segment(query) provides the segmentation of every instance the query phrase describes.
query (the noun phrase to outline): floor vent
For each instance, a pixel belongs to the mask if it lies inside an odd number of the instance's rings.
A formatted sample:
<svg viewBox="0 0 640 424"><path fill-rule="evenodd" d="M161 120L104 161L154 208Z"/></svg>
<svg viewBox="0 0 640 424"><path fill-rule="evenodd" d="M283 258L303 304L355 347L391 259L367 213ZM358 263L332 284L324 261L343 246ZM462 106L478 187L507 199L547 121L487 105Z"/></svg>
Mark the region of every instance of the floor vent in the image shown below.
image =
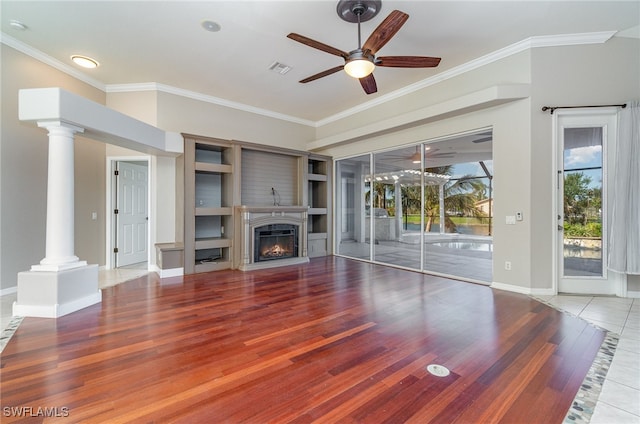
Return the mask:
<svg viewBox="0 0 640 424"><path fill-rule="evenodd" d="M427 366L427 371L431 374L438 377L445 377L449 375L450 371L445 367L441 365L433 364L431 364Z"/></svg>

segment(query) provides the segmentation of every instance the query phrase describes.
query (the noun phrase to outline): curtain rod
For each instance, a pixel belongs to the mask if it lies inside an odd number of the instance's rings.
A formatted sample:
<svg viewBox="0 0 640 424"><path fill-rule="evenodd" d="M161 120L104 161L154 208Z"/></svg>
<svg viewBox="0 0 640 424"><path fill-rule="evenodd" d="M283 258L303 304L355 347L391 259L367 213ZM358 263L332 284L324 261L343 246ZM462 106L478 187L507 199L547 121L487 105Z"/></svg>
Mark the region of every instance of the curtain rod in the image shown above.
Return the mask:
<svg viewBox="0 0 640 424"><path fill-rule="evenodd" d="M577 106L555 106L557 107L549 106L543 106L542 109L543 112L550 110L550 114L552 115L556 109L581 108L588 108L609 107L617 107L624 108L628 105L624 104L616 104L612 105L599 105Z"/></svg>

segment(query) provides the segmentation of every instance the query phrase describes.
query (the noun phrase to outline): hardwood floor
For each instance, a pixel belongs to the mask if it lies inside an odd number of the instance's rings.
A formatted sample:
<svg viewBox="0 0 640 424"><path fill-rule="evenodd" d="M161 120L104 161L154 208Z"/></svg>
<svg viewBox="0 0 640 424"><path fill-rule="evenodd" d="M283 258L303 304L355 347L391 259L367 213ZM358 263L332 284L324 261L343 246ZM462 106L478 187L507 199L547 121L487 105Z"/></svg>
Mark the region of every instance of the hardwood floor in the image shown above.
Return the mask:
<svg viewBox="0 0 640 424"><path fill-rule="evenodd" d="M1 355L2 422L20 421L17 412L36 415L42 407L66 416L64 422L306 423L310 422L371 423L560 423L565 416L604 338L604 333L581 320L521 295L472 284L335 257L312 259L310 264L251 272L225 271L159 280L154 274L103 290L103 302L56 320L26 318ZM435 377L425 369L428 364L440 364L452 371L448 377Z"/></svg>

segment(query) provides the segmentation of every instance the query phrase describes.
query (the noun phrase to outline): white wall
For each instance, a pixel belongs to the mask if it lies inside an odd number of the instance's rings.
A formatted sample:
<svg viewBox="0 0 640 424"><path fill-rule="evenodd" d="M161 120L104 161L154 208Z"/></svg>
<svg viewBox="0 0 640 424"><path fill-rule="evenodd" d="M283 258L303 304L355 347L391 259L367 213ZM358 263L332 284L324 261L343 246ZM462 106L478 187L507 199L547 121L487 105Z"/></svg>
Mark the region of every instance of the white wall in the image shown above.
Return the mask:
<svg viewBox="0 0 640 424"><path fill-rule="evenodd" d="M315 138L315 129L309 126L290 122L214 104L166 93L158 93L158 126L167 131L178 132L229 140L236 140L299 150L306 150L307 143Z"/></svg>

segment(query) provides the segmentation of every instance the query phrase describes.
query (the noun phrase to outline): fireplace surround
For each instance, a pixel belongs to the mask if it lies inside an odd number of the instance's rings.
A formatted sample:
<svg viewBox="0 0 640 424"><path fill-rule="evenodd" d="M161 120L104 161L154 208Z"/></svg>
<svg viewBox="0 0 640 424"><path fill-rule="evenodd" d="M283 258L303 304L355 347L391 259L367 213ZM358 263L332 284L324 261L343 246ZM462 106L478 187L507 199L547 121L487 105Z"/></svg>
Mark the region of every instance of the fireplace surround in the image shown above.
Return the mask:
<svg viewBox="0 0 640 424"><path fill-rule="evenodd" d="M307 229L308 207L294 206L238 206L236 212L240 224L238 241L240 262L237 268L244 271L305 263L309 261L307 253Z"/></svg>

